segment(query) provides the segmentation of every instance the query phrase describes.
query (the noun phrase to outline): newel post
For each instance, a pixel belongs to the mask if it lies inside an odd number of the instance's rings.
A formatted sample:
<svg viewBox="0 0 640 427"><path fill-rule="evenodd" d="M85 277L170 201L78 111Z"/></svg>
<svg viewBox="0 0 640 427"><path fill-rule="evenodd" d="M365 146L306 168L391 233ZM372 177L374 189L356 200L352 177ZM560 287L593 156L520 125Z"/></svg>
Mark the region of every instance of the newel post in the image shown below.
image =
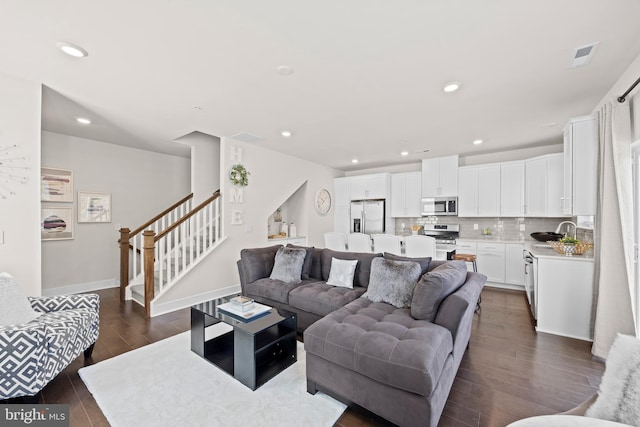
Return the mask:
<svg viewBox="0 0 640 427"><path fill-rule="evenodd" d="M120 228L120 237L119 241L120 249L120 302L124 304L125 298L125 291L129 283L129 252L130 228Z"/></svg>
<svg viewBox="0 0 640 427"><path fill-rule="evenodd" d="M148 319L150 316L150 303L154 297L154 285L155 281L154 276L154 259L155 237L155 232L152 230L145 230L143 233L144 240L143 244L144 254L144 286L145 308L145 314Z"/></svg>

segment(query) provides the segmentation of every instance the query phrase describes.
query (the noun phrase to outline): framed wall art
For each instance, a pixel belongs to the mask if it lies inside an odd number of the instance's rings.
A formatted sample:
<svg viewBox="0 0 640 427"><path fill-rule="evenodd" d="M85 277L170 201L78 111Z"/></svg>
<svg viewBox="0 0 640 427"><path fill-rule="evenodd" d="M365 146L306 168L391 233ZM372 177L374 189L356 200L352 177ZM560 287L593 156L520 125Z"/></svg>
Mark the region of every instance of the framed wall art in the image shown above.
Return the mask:
<svg viewBox="0 0 640 427"><path fill-rule="evenodd" d="M69 170L42 167L41 170L41 201L50 202L73 202L73 172Z"/></svg>
<svg viewBox="0 0 640 427"><path fill-rule="evenodd" d="M43 207L41 210L41 240L60 240L73 239L73 207Z"/></svg>
<svg viewBox="0 0 640 427"><path fill-rule="evenodd" d="M111 194L106 193L86 192L78 192L78 223L107 223L111 222Z"/></svg>

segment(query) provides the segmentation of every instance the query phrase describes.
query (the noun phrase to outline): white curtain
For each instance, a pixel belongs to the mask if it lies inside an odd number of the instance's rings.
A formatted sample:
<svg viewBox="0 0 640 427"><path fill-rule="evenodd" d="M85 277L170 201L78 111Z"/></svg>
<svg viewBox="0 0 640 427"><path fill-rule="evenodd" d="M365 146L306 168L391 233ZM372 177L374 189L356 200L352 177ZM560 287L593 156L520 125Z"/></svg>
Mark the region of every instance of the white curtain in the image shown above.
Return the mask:
<svg viewBox="0 0 640 427"><path fill-rule="evenodd" d="M635 309L633 245L633 187L631 165L631 114L628 102L623 104L613 101L605 104L598 113L600 130L599 139L598 170L593 172L598 175L598 203L596 212L595 237L595 313L593 354L606 359L610 347L617 333L635 335L634 313Z"/></svg>

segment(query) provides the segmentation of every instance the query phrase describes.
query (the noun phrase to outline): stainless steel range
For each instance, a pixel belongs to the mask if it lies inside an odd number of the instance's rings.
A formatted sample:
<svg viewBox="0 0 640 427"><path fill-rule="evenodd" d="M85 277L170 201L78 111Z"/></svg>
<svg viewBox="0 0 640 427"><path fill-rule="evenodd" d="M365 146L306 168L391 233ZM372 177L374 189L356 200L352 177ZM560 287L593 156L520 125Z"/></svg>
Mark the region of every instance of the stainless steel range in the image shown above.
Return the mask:
<svg viewBox="0 0 640 427"><path fill-rule="evenodd" d="M452 259L456 252L456 240L459 236L459 232L460 228L459 224L424 224L424 235L436 238L436 259L446 260L447 259Z"/></svg>

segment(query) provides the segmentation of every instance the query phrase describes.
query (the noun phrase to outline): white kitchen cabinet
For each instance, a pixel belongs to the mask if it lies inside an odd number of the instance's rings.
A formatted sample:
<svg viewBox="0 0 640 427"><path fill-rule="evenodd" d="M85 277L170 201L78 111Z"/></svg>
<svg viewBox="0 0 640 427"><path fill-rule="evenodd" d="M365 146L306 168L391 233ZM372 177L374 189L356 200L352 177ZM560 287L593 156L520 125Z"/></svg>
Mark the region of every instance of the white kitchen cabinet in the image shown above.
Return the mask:
<svg viewBox="0 0 640 427"><path fill-rule="evenodd" d="M548 185L547 170L547 159L544 157L538 157L530 159L525 162L525 190L526 202L525 200L526 210L525 215L531 217L543 217L547 216L547 189ZM556 185L559 187L560 180Z"/></svg>
<svg viewBox="0 0 640 427"><path fill-rule="evenodd" d="M523 254L524 250L524 244L508 243L505 246L505 283L515 285L524 286L525 282L525 262Z"/></svg>
<svg viewBox="0 0 640 427"><path fill-rule="evenodd" d="M458 217L473 217L478 216L478 167L460 167L458 171Z"/></svg>
<svg viewBox="0 0 640 427"><path fill-rule="evenodd" d="M477 247L477 263L478 271L487 276L487 282L505 283L505 243L490 243L478 242Z"/></svg>
<svg viewBox="0 0 640 427"><path fill-rule="evenodd" d="M388 198L390 191L390 174L386 173L378 174L355 176L351 177L350 185L351 187L350 191L351 200L374 199L379 199Z"/></svg>
<svg viewBox="0 0 640 427"><path fill-rule="evenodd" d="M525 164L522 160L515 162L506 162L500 164L500 216L505 217L523 217L525 213Z"/></svg>
<svg viewBox="0 0 640 427"><path fill-rule="evenodd" d="M350 206L351 198L351 177L343 177L339 178L334 178L334 189L333 202L334 206Z"/></svg>
<svg viewBox="0 0 640 427"><path fill-rule="evenodd" d="M478 189L478 212L477 216L484 217L489 217L500 216L500 199L501 189L500 165L490 165L488 166L481 166L478 170L478 179L477 183Z"/></svg>
<svg viewBox="0 0 640 427"><path fill-rule="evenodd" d="M490 165L460 167L458 171L459 178L458 217L487 217L500 216L500 195L501 179L500 164Z"/></svg>
<svg viewBox="0 0 640 427"><path fill-rule="evenodd" d="M525 165L525 216L530 217L560 217L565 215L562 212L563 184L563 153L555 153L526 160Z"/></svg>
<svg viewBox="0 0 640 427"><path fill-rule="evenodd" d="M421 196L422 174L419 172L410 172L391 175L391 217L421 217Z"/></svg>
<svg viewBox="0 0 640 427"><path fill-rule="evenodd" d="M568 260L561 257L539 257L537 264L537 286L536 290L537 312L537 331L570 337L585 340L592 340L591 332L593 295L593 281L594 261L589 259L572 259Z"/></svg>
<svg viewBox="0 0 640 427"><path fill-rule="evenodd" d="M564 158L563 213L567 215L595 215L597 178L596 173L598 130L597 121L592 115L571 119L564 129Z"/></svg>
<svg viewBox="0 0 640 427"><path fill-rule="evenodd" d="M443 197L445 196L454 197L458 196L458 169L459 155L453 155L438 158L424 159L422 162L422 197Z"/></svg>
<svg viewBox="0 0 640 427"><path fill-rule="evenodd" d="M334 198L333 202L334 224L334 231L342 233L346 235L350 230L350 213L351 191L351 178L349 177L334 178Z"/></svg>
<svg viewBox="0 0 640 427"><path fill-rule="evenodd" d="M545 217L558 217L565 216L563 213L563 193L564 189L562 184L563 180L563 153L552 154L546 155L547 163L547 209Z"/></svg>

